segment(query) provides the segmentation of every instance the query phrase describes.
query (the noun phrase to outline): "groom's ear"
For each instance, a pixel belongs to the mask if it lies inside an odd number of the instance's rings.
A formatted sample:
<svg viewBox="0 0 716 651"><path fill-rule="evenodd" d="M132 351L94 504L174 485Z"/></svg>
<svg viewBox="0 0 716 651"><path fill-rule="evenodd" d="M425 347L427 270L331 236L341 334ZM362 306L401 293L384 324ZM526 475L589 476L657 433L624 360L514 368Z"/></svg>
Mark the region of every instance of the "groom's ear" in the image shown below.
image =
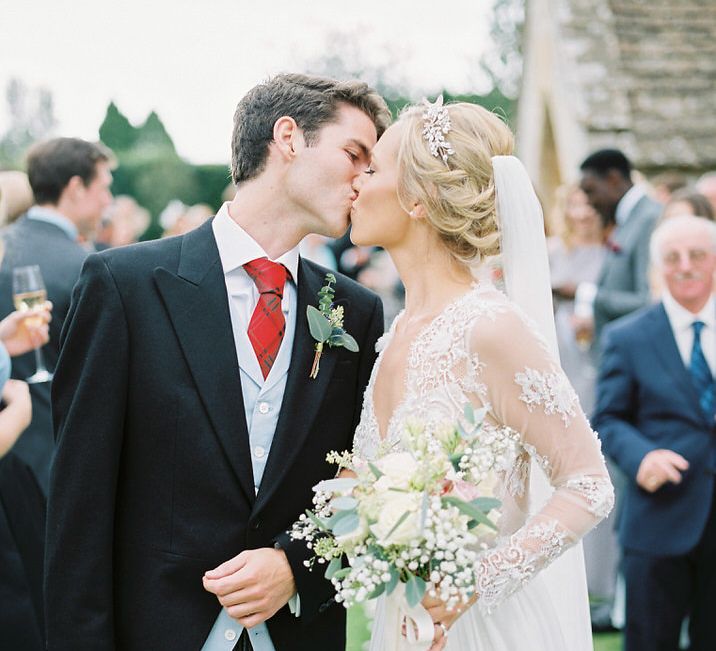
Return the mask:
<svg viewBox="0 0 716 651"><path fill-rule="evenodd" d="M287 162L293 159L297 149L303 146L303 135L301 130L293 118L289 116L282 116L275 122L273 132L273 143L278 154Z"/></svg>

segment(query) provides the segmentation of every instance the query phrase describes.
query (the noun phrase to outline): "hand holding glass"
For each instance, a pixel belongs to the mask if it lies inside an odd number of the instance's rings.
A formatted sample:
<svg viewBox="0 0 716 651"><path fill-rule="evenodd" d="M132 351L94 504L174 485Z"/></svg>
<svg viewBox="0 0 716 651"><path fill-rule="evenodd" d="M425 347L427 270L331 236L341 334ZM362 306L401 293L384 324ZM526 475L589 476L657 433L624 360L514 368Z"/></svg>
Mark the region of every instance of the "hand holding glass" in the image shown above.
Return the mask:
<svg viewBox="0 0 716 651"><path fill-rule="evenodd" d="M13 297L16 310L23 312L28 312L39 306L43 305L47 299L47 291L38 265L13 268ZM51 381L53 376L46 368L40 345L35 349L36 365L36 372L25 380L29 384L33 384ZM40 326L41 316L27 316L28 322L35 320L39 323L35 324Z"/></svg>

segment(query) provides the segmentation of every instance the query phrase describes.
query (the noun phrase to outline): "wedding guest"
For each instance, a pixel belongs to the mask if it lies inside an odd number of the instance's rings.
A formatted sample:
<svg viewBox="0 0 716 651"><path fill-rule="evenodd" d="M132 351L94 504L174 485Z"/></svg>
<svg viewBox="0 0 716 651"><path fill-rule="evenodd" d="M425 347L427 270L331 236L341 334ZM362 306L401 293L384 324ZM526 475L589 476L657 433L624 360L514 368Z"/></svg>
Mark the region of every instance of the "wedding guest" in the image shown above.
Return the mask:
<svg viewBox="0 0 716 651"><path fill-rule="evenodd" d="M669 201L664 207L661 219L662 221L675 216L685 215L689 215L701 217L714 221L715 217L714 209L706 196L690 188L684 188L674 193Z"/></svg>
<svg viewBox="0 0 716 651"><path fill-rule="evenodd" d="M146 209L140 206L134 198L124 195L120 195L115 198L103 217L100 229L95 240L95 250L101 250L136 243L141 235L145 232L150 222L150 214Z"/></svg>
<svg viewBox="0 0 716 651"><path fill-rule="evenodd" d="M696 184L695 189L700 193L707 197L711 204L715 213L716 211L716 171L712 171L706 173L700 177Z"/></svg>
<svg viewBox="0 0 716 651"><path fill-rule="evenodd" d="M28 175L36 204L3 232L5 256L0 267L0 314L13 311L12 284L13 268L28 265L39 265L46 286L48 299L54 304L54 317L50 327L50 341L42 350L49 371L54 368L58 357L60 332L69 309L72 290L88 252L78 242L79 234L94 230L111 201L112 154L102 146L74 138L57 138L36 145L28 152L27 163ZM32 467L43 490L47 491L54 441L50 407L50 382L31 385L33 404L33 421L14 448L15 453ZM15 359L12 376L22 380L36 372L36 359L31 351Z"/></svg>
<svg viewBox="0 0 716 651"><path fill-rule="evenodd" d="M716 223L689 215L670 219L659 226L651 239L651 258L662 279L665 290L660 303L624 318L605 329L598 389L598 402L593 424L601 436L605 453L617 463L627 479L619 525L619 538L622 549L622 569L626 584L625 651L678 650L682 621L689 616L690 651L704 651L716 648L716 621L712 614L716 595L716 428L715 424L716 314L713 287L716 264Z"/></svg>
<svg viewBox="0 0 716 651"><path fill-rule="evenodd" d="M40 651L44 650L43 633L42 587L45 507L44 498L31 470L10 450L31 421L32 405L28 385L22 381L9 379L11 369L10 356L21 354L47 341L50 304L33 311L39 319L27 320L28 313L13 312L0 322L0 390L4 405L0 411L0 604L0 629L3 648L27 651Z"/></svg>
<svg viewBox="0 0 716 651"><path fill-rule="evenodd" d="M214 212L211 207L205 204L196 204L192 206L186 206L182 203L178 201L171 201L160 217L160 222L164 229L162 237L171 237L185 234L195 229L213 216Z"/></svg>
<svg viewBox="0 0 716 651"><path fill-rule="evenodd" d="M594 406L596 371L589 340L578 340L574 325L574 297L577 285L581 282L596 283L606 256L602 221L578 186L562 186L557 192L555 209L552 215L551 226L558 234L548 239L549 258L555 310L555 322L562 366L578 394L585 413L590 414ZM589 594L600 601L591 610L593 630L606 630L611 628L611 605L614 597L619 555L618 546L613 532L613 514L584 538L583 544Z"/></svg>
<svg viewBox="0 0 716 651"><path fill-rule="evenodd" d="M33 202L33 194L27 176L24 172L16 171L2 171L0 174L0 226L8 224L12 222L29 209Z"/></svg>
<svg viewBox="0 0 716 651"><path fill-rule="evenodd" d="M598 214L588 202L586 196L578 186L564 186L558 190L556 206L552 220L553 227L559 234L548 239L548 245L558 341L562 366L578 394L585 413L590 413L593 405L595 369L588 351L590 341L579 341L573 325L575 292L580 282L596 283L606 255L602 222Z"/></svg>
<svg viewBox="0 0 716 651"><path fill-rule="evenodd" d="M575 322L578 336L586 339L591 337L596 344L602 329L608 322L625 315L647 304L649 300L648 263L648 239L662 210L662 205L648 197L644 186L632 183L632 164L620 150L604 149L589 155L580 166L582 174L580 184L590 203L601 216L606 238L607 252L601 272L595 283L584 282L579 284L575 297L575 309L579 317ZM598 356L598 345L593 345L593 353Z"/></svg>
<svg viewBox="0 0 716 651"><path fill-rule="evenodd" d="M682 173L675 171L667 171L657 175L650 180L651 188L651 194L652 198L660 203L665 204L669 202L673 194L678 191L687 187L688 183L687 179Z"/></svg>

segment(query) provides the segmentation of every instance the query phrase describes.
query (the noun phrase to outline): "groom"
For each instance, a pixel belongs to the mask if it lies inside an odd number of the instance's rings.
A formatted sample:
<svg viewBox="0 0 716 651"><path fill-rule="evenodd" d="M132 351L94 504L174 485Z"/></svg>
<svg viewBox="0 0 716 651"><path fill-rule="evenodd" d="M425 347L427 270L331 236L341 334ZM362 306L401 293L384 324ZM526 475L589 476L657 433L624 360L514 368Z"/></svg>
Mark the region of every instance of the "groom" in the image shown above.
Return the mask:
<svg viewBox="0 0 716 651"><path fill-rule="evenodd" d="M374 357L374 345L383 328L382 306L373 294L339 275L334 302L344 307L346 330L358 341L360 352L325 347L317 379L309 379L315 349L305 315L324 283L325 270L299 257L296 246L310 232L336 237L347 229L356 178L368 167L370 150L390 120L384 101L363 83L282 74L252 89L237 106L232 141L232 175L239 192L211 221L184 236L112 250L88 258L74 293L53 388L57 448L49 496L46 562L46 604L48 651L156 650L191 651L207 648L295 651L344 648L345 618L320 570L310 572L302 565L309 552L285 533L311 502L313 485L336 471L324 461L329 450L350 448Z"/></svg>

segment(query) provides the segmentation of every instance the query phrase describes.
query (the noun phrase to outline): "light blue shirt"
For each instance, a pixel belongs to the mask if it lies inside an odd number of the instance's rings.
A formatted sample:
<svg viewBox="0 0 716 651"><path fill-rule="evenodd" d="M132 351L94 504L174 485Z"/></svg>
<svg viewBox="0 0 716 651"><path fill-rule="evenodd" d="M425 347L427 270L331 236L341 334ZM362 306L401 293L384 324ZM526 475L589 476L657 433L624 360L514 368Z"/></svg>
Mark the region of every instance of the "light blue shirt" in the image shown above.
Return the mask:
<svg viewBox="0 0 716 651"><path fill-rule="evenodd" d="M78 230L74 223L69 219L60 213L49 208L37 206L32 206L27 213L27 218L52 224L58 227L67 234L72 241L77 241L79 235Z"/></svg>
<svg viewBox="0 0 716 651"><path fill-rule="evenodd" d="M2 342L0 342L0 392L11 375L11 360L7 350Z"/></svg>
<svg viewBox="0 0 716 651"><path fill-rule="evenodd" d="M265 381L247 333L248 326L259 297L255 284L243 268L243 264L261 257L270 258L250 235L234 222L228 212L228 204L224 204L217 214L212 225L220 256L227 289L232 327L239 366L246 420L249 436L255 492L259 492L262 478L270 452L286 385L295 331L297 304L298 249L293 249L276 259L289 270L293 279L286 282L282 304L286 325L284 337L276 360ZM234 647L243 628L222 609L201 651L230 651ZM254 651L276 651L264 622L248 630ZM293 612L298 606L290 603Z"/></svg>

